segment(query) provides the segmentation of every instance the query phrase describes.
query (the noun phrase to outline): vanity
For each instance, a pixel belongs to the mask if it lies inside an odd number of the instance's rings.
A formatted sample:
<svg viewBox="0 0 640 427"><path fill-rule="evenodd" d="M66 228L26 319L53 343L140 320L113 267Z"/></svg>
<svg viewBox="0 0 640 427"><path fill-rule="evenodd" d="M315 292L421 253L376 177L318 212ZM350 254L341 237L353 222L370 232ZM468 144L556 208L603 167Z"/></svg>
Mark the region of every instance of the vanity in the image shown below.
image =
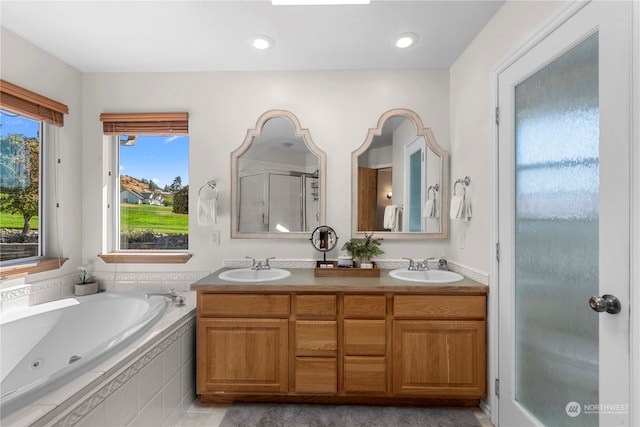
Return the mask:
<svg viewBox="0 0 640 427"><path fill-rule="evenodd" d="M191 289L197 291L197 392L203 402L265 401L334 403L443 405L474 406L486 395L486 297L488 287L467 278L455 283L414 283L390 277L387 270L381 270L380 277L315 277L313 269L291 269L288 278L266 282L233 283L219 278L219 274L229 269L221 269L191 285Z"/></svg>
<svg viewBox="0 0 640 427"><path fill-rule="evenodd" d="M197 392L203 402L262 401L460 406L475 406L487 395L486 314L486 286L458 275L448 284L438 278L456 273L428 270L426 260L411 271L378 271L380 276L316 274L314 269L275 270L253 259L252 269L220 269L190 286L197 292ZM249 129L242 144L231 154L231 239L309 239L317 250L326 253L334 247L338 237L326 223L326 156L294 114L285 110L269 110L260 116L253 129ZM386 240L440 240L448 238L449 156L415 112L407 109L393 109L382 114L375 128L370 128L363 143L351 155L351 238L369 238L373 234ZM428 272L430 283L423 283Z"/></svg>

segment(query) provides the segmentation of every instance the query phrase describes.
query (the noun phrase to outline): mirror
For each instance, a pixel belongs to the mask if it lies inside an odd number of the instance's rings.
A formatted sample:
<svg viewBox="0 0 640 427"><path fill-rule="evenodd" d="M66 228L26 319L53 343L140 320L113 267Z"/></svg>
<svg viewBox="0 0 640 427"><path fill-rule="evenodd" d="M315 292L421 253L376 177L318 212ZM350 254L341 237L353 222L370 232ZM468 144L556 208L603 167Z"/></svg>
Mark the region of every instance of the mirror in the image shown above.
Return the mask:
<svg viewBox="0 0 640 427"><path fill-rule="evenodd" d="M254 129L249 129L242 145L231 154L231 238L308 238L310 232L325 221L325 153L314 144L307 129L302 129L298 120L291 112L283 110L270 110L260 116Z"/></svg>
<svg viewBox="0 0 640 427"><path fill-rule="evenodd" d="M334 229L328 226L318 226L312 233L310 240L315 249L321 252L325 253L330 251L335 248L338 240L337 234L336 234Z"/></svg>
<svg viewBox="0 0 640 427"><path fill-rule="evenodd" d="M352 237L357 238L373 232L387 239L446 239L448 235L448 153L439 146L430 128L425 128L417 114L408 109L394 109L383 114L379 120L377 128L370 129L364 143L352 153Z"/></svg>

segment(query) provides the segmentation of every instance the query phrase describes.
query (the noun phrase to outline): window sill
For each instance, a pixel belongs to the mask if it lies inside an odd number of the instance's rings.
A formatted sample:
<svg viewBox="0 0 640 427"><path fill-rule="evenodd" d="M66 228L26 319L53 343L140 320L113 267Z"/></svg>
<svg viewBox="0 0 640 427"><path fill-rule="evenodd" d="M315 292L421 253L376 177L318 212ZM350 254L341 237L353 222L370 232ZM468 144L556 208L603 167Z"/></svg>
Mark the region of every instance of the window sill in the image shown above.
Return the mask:
<svg viewBox="0 0 640 427"><path fill-rule="evenodd" d="M39 258L32 260L19 262L18 260L15 264L11 264L0 267L0 279L7 279L26 276L26 275L58 269L69 259L67 258Z"/></svg>
<svg viewBox="0 0 640 427"><path fill-rule="evenodd" d="M184 264L188 262L193 255L188 253L107 253L97 255L106 263L129 263L150 264L154 263L163 264Z"/></svg>

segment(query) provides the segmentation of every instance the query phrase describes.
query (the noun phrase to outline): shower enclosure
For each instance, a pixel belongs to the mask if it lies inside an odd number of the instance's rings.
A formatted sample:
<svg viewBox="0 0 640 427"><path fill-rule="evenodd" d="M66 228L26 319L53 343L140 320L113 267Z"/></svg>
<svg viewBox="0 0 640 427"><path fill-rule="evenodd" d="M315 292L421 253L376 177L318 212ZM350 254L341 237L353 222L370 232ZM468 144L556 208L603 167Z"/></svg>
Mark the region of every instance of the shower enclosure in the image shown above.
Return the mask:
<svg viewBox="0 0 640 427"><path fill-rule="evenodd" d="M293 171L263 170L263 172L251 173L240 177L239 193L240 197L239 216L239 232L307 232L319 227L318 174Z"/></svg>

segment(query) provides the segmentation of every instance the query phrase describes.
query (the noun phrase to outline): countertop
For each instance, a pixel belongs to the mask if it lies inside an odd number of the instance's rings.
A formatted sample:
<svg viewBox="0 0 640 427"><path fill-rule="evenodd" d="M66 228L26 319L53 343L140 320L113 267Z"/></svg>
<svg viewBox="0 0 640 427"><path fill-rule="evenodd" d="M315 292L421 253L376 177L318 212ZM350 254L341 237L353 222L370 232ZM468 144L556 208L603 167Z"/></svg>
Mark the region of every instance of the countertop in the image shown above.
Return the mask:
<svg viewBox="0 0 640 427"><path fill-rule="evenodd" d="M479 283L466 277L462 281L451 283L426 283L412 282L395 279L388 275L391 270L385 269L380 270L380 277L315 277L313 268L293 269L288 269L292 275L284 279L269 282L251 283L232 282L223 280L217 276L222 272L233 268L222 268L191 284L191 290L202 292L257 292L336 292L355 293L359 292L374 293L392 292L397 293L441 294L458 294L483 295L488 293L488 286Z"/></svg>

